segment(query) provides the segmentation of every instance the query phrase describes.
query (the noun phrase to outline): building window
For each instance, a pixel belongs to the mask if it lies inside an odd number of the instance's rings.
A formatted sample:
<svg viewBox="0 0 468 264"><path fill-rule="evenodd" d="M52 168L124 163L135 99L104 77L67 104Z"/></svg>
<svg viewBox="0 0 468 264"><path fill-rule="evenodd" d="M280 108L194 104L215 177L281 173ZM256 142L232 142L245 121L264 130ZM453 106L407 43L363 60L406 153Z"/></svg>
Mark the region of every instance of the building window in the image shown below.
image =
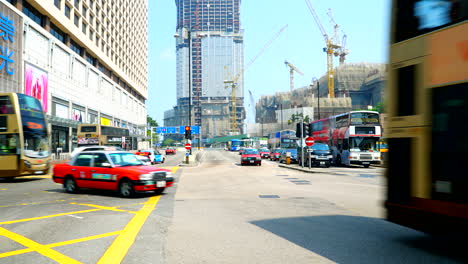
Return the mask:
<svg viewBox="0 0 468 264"><path fill-rule="evenodd" d="M54 4L59 10L61 6L61 0L54 0Z"/></svg>
<svg viewBox="0 0 468 264"><path fill-rule="evenodd" d="M97 59L88 54L86 54L86 61L87 61L94 66L98 65L97 64Z"/></svg>
<svg viewBox="0 0 468 264"><path fill-rule="evenodd" d="M87 25L84 23L82 23L82 32L85 34L87 34Z"/></svg>
<svg viewBox="0 0 468 264"><path fill-rule="evenodd" d="M79 8L79 6L80 0L75 0L74 3L75 6L78 10Z"/></svg>
<svg viewBox="0 0 468 264"><path fill-rule="evenodd" d="M70 14L71 8L67 5L65 5L65 7L64 12L66 17L70 18Z"/></svg>
<svg viewBox="0 0 468 264"><path fill-rule="evenodd" d="M71 40L70 41L70 45L71 49L79 55L82 56L83 52L84 51L82 47L78 45L75 41Z"/></svg>
<svg viewBox="0 0 468 264"><path fill-rule="evenodd" d="M24 14L30 18L38 24L42 26L43 26L43 17L41 13L35 9L35 8L25 1L24 0L22 10Z"/></svg>
<svg viewBox="0 0 468 264"><path fill-rule="evenodd" d="M84 5L82 8L82 15L85 19L86 18L87 10L87 9Z"/></svg>
<svg viewBox="0 0 468 264"><path fill-rule="evenodd" d="M100 39L97 35L96 38L96 46L99 47Z"/></svg>
<svg viewBox="0 0 468 264"><path fill-rule="evenodd" d="M74 23L78 28L79 24L79 18L77 14L74 14Z"/></svg>
<svg viewBox="0 0 468 264"><path fill-rule="evenodd" d="M94 32L90 30L89 40L90 39L92 41L94 37Z"/></svg>
<svg viewBox="0 0 468 264"><path fill-rule="evenodd" d="M50 28L50 32L52 35L63 43L65 43L65 33L58 28L58 27L51 23Z"/></svg>
<svg viewBox="0 0 468 264"><path fill-rule="evenodd" d="M90 25L92 26L94 23L94 16L90 14L89 21Z"/></svg>

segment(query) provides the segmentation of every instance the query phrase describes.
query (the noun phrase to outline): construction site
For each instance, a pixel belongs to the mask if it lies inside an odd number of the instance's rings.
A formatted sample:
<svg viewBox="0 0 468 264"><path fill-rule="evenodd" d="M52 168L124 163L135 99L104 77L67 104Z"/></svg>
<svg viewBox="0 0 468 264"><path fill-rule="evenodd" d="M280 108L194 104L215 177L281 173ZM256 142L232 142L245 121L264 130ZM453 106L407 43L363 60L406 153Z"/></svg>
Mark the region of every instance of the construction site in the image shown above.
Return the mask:
<svg viewBox="0 0 468 264"><path fill-rule="evenodd" d="M247 124L247 133L255 136L259 136L284 129L295 129L295 122L292 120L293 114L308 117L309 120L314 120L353 110L369 109L370 107L374 107L383 102L386 77L386 64L356 63L345 63L336 68L334 81L335 85L335 98L330 98L328 91L328 80L327 75L322 76L318 81L306 87L297 88L291 91L262 96L255 106L255 118L256 124Z"/></svg>

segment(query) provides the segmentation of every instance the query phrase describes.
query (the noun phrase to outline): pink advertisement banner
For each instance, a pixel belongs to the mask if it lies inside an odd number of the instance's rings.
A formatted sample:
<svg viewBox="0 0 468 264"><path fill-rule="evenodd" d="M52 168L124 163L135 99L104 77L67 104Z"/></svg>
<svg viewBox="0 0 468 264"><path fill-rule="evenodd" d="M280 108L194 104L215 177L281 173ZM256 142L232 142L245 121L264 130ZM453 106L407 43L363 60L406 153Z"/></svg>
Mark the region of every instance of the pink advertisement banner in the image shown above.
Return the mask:
<svg viewBox="0 0 468 264"><path fill-rule="evenodd" d="M32 65L25 63L25 94L32 96L39 100L42 104L44 112L47 112L48 108L48 73Z"/></svg>

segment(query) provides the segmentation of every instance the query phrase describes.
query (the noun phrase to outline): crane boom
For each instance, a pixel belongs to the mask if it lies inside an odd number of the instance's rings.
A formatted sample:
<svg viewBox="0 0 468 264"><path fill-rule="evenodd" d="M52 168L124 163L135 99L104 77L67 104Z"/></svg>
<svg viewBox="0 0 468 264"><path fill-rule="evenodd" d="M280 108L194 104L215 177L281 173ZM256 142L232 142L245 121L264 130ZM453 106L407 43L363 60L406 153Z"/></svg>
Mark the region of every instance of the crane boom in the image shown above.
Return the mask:
<svg viewBox="0 0 468 264"><path fill-rule="evenodd" d="M232 90L231 93L231 133L237 133L237 114L236 95L237 83L247 69L249 67L256 61L258 57L260 57L273 42L273 41L277 39L280 35L288 26L287 24L277 32L275 34L262 48L247 64L243 69L241 69L237 75L231 80L224 81L224 83L230 85Z"/></svg>
<svg viewBox="0 0 468 264"><path fill-rule="evenodd" d="M326 42L330 41L329 40L328 36L317 14L310 1L309 0L305 0L312 15L321 32L324 37Z"/></svg>
<svg viewBox="0 0 468 264"><path fill-rule="evenodd" d="M290 90L291 92L294 88L294 71L295 71L301 75L305 75L291 63L287 61L283 62L290 68Z"/></svg>

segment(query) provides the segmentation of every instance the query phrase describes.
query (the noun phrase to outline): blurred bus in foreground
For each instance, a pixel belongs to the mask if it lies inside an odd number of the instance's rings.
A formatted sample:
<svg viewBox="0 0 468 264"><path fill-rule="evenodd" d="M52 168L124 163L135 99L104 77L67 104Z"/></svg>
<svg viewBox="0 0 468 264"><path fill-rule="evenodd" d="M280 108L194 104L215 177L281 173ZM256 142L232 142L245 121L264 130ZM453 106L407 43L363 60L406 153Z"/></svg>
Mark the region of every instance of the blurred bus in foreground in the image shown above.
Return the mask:
<svg viewBox="0 0 468 264"><path fill-rule="evenodd" d="M388 141L387 199L385 203L387 210L387 220L429 233L468 233L468 177L466 171L468 144L466 139L468 128L468 21L468 1L442 0L435 1L421 0L394 0L392 8L392 22L389 73L389 84L386 97L389 115L386 133Z"/></svg>
<svg viewBox="0 0 468 264"><path fill-rule="evenodd" d="M48 173L50 166L50 154L48 140L48 134L45 116L40 101L32 97L27 95L16 93L0 93L0 177L14 177L23 176L31 174L39 175Z"/></svg>

